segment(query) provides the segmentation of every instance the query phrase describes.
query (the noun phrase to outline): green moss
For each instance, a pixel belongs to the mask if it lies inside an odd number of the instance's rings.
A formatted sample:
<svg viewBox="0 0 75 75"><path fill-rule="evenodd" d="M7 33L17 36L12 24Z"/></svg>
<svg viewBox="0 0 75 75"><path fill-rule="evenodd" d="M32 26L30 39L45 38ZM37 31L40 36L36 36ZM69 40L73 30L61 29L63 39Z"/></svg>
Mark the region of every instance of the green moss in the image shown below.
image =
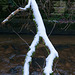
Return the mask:
<svg viewBox="0 0 75 75"><path fill-rule="evenodd" d="M41 42L43 40L42 37L39 37L39 41Z"/></svg>
<svg viewBox="0 0 75 75"><path fill-rule="evenodd" d="M49 56L50 52L46 45L45 44L43 40L43 44L45 45L45 48L48 53Z"/></svg>
<svg viewBox="0 0 75 75"><path fill-rule="evenodd" d="M35 55L35 52L33 52L31 57Z"/></svg>
<svg viewBox="0 0 75 75"><path fill-rule="evenodd" d="M36 32L38 32L38 30L36 22L34 19L35 19L34 14L33 16L33 20L35 24L36 28Z"/></svg>
<svg viewBox="0 0 75 75"><path fill-rule="evenodd" d="M52 72L50 75L54 75Z"/></svg>
<svg viewBox="0 0 75 75"><path fill-rule="evenodd" d="M30 61L29 64L30 65L32 61Z"/></svg>
<svg viewBox="0 0 75 75"><path fill-rule="evenodd" d="M45 73L42 74L45 75Z"/></svg>
<svg viewBox="0 0 75 75"><path fill-rule="evenodd" d="M33 20L35 24L36 30L37 33L38 31L38 30L37 26L36 21Z"/></svg>
<svg viewBox="0 0 75 75"><path fill-rule="evenodd" d="M46 51L48 52L48 56L50 54L49 50L45 44Z"/></svg>

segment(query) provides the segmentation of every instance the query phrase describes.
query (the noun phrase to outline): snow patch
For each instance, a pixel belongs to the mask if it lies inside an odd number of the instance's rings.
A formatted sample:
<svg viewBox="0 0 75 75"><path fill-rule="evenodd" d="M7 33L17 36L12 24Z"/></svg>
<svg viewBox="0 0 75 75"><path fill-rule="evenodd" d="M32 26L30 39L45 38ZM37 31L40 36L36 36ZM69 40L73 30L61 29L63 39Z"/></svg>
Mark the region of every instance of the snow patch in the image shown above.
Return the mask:
<svg viewBox="0 0 75 75"><path fill-rule="evenodd" d="M10 13L13 15L14 15L14 12Z"/></svg>
<svg viewBox="0 0 75 75"><path fill-rule="evenodd" d="M9 21L7 20L9 19L5 19L5 20L2 21L4 22Z"/></svg>

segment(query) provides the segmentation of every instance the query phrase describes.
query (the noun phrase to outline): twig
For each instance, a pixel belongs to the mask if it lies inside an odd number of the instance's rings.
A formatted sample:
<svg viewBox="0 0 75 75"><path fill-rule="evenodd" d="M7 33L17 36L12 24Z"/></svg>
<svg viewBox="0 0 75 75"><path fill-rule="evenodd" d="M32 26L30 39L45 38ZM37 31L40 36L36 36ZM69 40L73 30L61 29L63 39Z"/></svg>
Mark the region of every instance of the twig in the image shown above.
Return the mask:
<svg viewBox="0 0 75 75"><path fill-rule="evenodd" d="M66 23L68 24L63 28L61 28L61 29L66 31L70 26L71 24Z"/></svg>
<svg viewBox="0 0 75 75"><path fill-rule="evenodd" d="M13 28L13 32L18 35L21 40L26 43L29 48L29 44L17 33Z"/></svg>
<svg viewBox="0 0 75 75"><path fill-rule="evenodd" d="M46 15L47 19L48 19L47 13L45 9L46 5L45 7L46 2L43 4L41 0L40 0L40 4L41 2L42 9Z"/></svg>
<svg viewBox="0 0 75 75"><path fill-rule="evenodd" d="M56 66L58 62L58 60L57 60L54 66L54 71L55 71L60 75L60 74L56 68Z"/></svg>
<svg viewBox="0 0 75 75"><path fill-rule="evenodd" d="M26 27L28 26L28 22L27 25L24 27L26 28L29 30L35 35L34 31L29 28Z"/></svg>
<svg viewBox="0 0 75 75"><path fill-rule="evenodd" d="M54 66L54 72L56 70L56 66L58 62L58 60L57 60Z"/></svg>
<svg viewBox="0 0 75 75"><path fill-rule="evenodd" d="M13 12L4 20L3 20L2 24L4 24L13 16L20 11L21 11L20 7Z"/></svg>
<svg viewBox="0 0 75 75"><path fill-rule="evenodd" d="M66 29L67 25L68 27L68 22L67 24L64 28L60 28L63 30Z"/></svg>
<svg viewBox="0 0 75 75"><path fill-rule="evenodd" d="M19 32L20 33L24 27L26 25L24 24L23 24Z"/></svg>
<svg viewBox="0 0 75 75"><path fill-rule="evenodd" d="M19 0L18 1L18 2L21 7L21 4Z"/></svg>
<svg viewBox="0 0 75 75"><path fill-rule="evenodd" d="M56 23L57 22L55 22L53 27L51 31L48 36L49 37L53 31L55 27Z"/></svg>
<svg viewBox="0 0 75 75"><path fill-rule="evenodd" d="M70 24L66 27L65 31L69 28L71 24Z"/></svg>
<svg viewBox="0 0 75 75"><path fill-rule="evenodd" d="M13 0L12 0L17 7L19 7L17 3Z"/></svg>
<svg viewBox="0 0 75 75"><path fill-rule="evenodd" d="M35 35L34 31L30 29L31 32Z"/></svg>
<svg viewBox="0 0 75 75"><path fill-rule="evenodd" d="M40 68L41 72L43 71L40 65L36 62L35 62L38 66Z"/></svg>
<svg viewBox="0 0 75 75"><path fill-rule="evenodd" d="M23 0L22 1L22 6L23 4Z"/></svg>

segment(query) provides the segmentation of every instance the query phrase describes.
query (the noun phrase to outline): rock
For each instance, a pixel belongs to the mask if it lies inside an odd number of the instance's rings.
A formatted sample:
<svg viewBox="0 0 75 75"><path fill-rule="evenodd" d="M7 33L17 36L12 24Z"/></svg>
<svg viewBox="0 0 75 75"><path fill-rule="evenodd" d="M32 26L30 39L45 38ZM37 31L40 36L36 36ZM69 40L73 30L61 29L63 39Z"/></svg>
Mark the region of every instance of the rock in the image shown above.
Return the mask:
<svg viewBox="0 0 75 75"><path fill-rule="evenodd" d="M19 65L15 67L10 69L9 71L11 74L15 74L19 72L21 72L23 67L20 65Z"/></svg>

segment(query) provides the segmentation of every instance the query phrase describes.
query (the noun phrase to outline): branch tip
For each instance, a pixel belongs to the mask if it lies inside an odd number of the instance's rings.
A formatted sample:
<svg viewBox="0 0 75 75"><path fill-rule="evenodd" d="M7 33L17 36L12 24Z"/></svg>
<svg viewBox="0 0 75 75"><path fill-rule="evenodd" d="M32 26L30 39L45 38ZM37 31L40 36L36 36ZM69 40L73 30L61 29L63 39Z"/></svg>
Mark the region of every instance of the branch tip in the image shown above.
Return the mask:
<svg viewBox="0 0 75 75"><path fill-rule="evenodd" d="M6 20L3 20L1 24L5 24L8 20L9 19L4 19Z"/></svg>

